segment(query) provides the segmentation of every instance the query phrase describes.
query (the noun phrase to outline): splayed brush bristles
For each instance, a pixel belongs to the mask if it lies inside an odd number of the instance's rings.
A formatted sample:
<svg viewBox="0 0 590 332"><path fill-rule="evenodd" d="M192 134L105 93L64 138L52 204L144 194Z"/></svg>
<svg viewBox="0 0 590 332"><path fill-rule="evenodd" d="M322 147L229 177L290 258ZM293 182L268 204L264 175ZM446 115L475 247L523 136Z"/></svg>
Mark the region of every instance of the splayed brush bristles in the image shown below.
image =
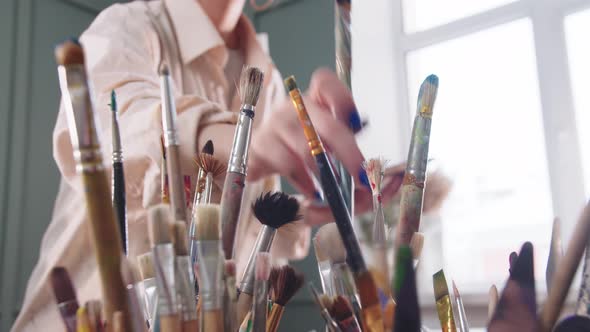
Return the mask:
<svg viewBox="0 0 590 332"><path fill-rule="evenodd" d="M443 270L439 271L433 275L433 286L435 295L435 299L438 300L446 295L449 295L449 292L445 276Z"/></svg>
<svg viewBox="0 0 590 332"><path fill-rule="evenodd" d="M199 167L199 168L203 169L205 173L211 173L214 178L220 175L225 173L227 165L220 161L211 154L205 153L200 153L196 159L195 157L195 161Z"/></svg>
<svg viewBox="0 0 590 332"><path fill-rule="evenodd" d="M294 198L283 192L268 192L261 195L254 203L252 207L255 216L264 225L277 229L286 224L300 219L303 217L298 214L299 210L299 202Z"/></svg>
<svg viewBox="0 0 590 332"><path fill-rule="evenodd" d="M333 222L320 227L316 234L315 238L321 250L325 253L332 263L342 263L346 261L347 254L339 232L336 224Z"/></svg>
<svg viewBox="0 0 590 332"><path fill-rule="evenodd" d="M56 61L58 65L83 65L85 62L85 58L83 48L77 40L73 38L63 42L55 47L54 53Z"/></svg>
<svg viewBox="0 0 590 332"><path fill-rule="evenodd" d="M159 244L171 243L170 222L172 218L169 205L165 204L158 204L148 209L148 233L152 247Z"/></svg>
<svg viewBox="0 0 590 332"><path fill-rule="evenodd" d="M203 147L201 151L201 153L210 154L208 155L213 155L214 153L214 145L212 141L213 140L208 140Z"/></svg>
<svg viewBox="0 0 590 332"><path fill-rule="evenodd" d="M68 272L64 267L54 267L51 271L50 279L55 298L57 303L60 303L73 300L76 300L76 293Z"/></svg>
<svg viewBox="0 0 590 332"><path fill-rule="evenodd" d="M203 204L205 205L200 205L195 209L196 217L196 232L198 240L219 240L221 231L220 226L220 209L219 205L215 204Z"/></svg>
<svg viewBox="0 0 590 332"><path fill-rule="evenodd" d="M242 71L240 78L240 86L239 90L242 100L242 104L256 106L262 86L264 75L262 71L258 68L249 66L245 66Z"/></svg>
<svg viewBox="0 0 590 332"><path fill-rule="evenodd" d="M371 187L373 195L381 194L381 186L383 178L383 169L385 168L387 163L385 159L381 157L373 158L363 162L363 167L367 174Z"/></svg>
<svg viewBox="0 0 590 332"><path fill-rule="evenodd" d="M137 261L142 281L143 280L155 277L155 273L153 259L151 251L137 256Z"/></svg>
<svg viewBox="0 0 590 332"><path fill-rule="evenodd" d="M353 316L353 310L351 305L347 298L341 295L337 295L334 300L332 306L330 313L337 321L342 321L347 319Z"/></svg>
<svg viewBox="0 0 590 332"><path fill-rule="evenodd" d="M189 255L188 250L189 245L188 244L188 235L186 225L184 221L176 221L174 224L174 242L175 254L178 256L185 256Z"/></svg>
<svg viewBox="0 0 590 332"><path fill-rule="evenodd" d="M270 275L271 271L271 257L270 253L265 252L261 252L257 254L255 264L255 280L269 280Z"/></svg>
<svg viewBox="0 0 590 332"><path fill-rule="evenodd" d="M428 114L432 114L435 101L437 96L438 86L438 77L435 75L429 75L423 82L420 88L418 97L417 110L419 113Z"/></svg>
<svg viewBox="0 0 590 332"><path fill-rule="evenodd" d="M412 236L410 243L410 246L412 250L413 256L414 259L418 259L420 258L424 243L424 234L420 232L415 232Z"/></svg>
<svg viewBox="0 0 590 332"><path fill-rule="evenodd" d="M273 302L282 306L285 306L296 293L303 285L304 281L304 275L288 265L280 267L276 276L271 274L275 280L271 279L271 285L273 296Z"/></svg>

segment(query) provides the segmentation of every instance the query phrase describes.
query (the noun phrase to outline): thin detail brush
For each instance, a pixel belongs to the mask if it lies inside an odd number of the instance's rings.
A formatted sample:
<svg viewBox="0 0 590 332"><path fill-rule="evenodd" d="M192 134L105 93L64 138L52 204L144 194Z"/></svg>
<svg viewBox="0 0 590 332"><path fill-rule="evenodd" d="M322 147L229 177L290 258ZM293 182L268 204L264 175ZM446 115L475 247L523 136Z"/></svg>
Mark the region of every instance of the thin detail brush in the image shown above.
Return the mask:
<svg viewBox="0 0 590 332"><path fill-rule="evenodd" d="M334 298L332 306L330 311L331 315L336 321L341 330L345 332L361 332L361 328L353 313L353 310L351 305L347 298L341 295L338 295Z"/></svg>
<svg viewBox="0 0 590 332"><path fill-rule="evenodd" d="M433 284L438 315L441 324L441 328L443 332L456 332L456 326L454 317L452 309L452 305L446 280L443 270L441 270L433 275Z"/></svg>
<svg viewBox="0 0 590 332"><path fill-rule="evenodd" d="M292 267L284 264L276 274L276 279L271 280L272 295L273 305L267 321L266 332L276 332L277 330L286 305L303 285L304 281L304 275L298 272Z"/></svg>
<svg viewBox="0 0 590 332"><path fill-rule="evenodd" d="M293 76L285 79L285 84L297 113L312 155L316 160L320 173L322 188L329 204L347 253L347 261L353 273L363 309L363 322L365 330L378 331L383 331L383 321L376 284L371 274L368 270L352 225L352 221L328 157L321 141L314 127L304 104L302 96Z"/></svg>
<svg viewBox="0 0 590 332"><path fill-rule="evenodd" d="M221 199L221 212L222 234L223 247L226 259L231 259L233 256L235 237L247 171L248 153L255 110L262 87L264 76L263 72L259 68L247 66L243 68L240 80L240 93L242 100L242 104L235 132Z"/></svg>
<svg viewBox="0 0 590 332"><path fill-rule="evenodd" d="M62 267L56 267L51 270L50 280L53 291L61 317L68 332L72 332L76 331L76 313L79 307L75 290L68 273L66 269Z"/></svg>
<svg viewBox="0 0 590 332"><path fill-rule="evenodd" d="M318 292L311 281L308 286L313 298L320 309L320 313L325 322L329 332L341 332L341 331L336 322L332 317L324 304L320 298L320 294Z"/></svg>
<svg viewBox="0 0 590 332"><path fill-rule="evenodd" d="M128 228L126 214L125 180L123 165L123 158L120 134L119 128L118 113L115 90L112 90L110 106L112 113L112 163L113 171L112 182L113 194L112 201L119 224L122 240L122 245L126 255L128 251Z"/></svg>
<svg viewBox="0 0 590 332"><path fill-rule="evenodd" d="M456 306L458 314L459 328L460 332L469 332L469 325L467 319L463 302L460 294L458 290L454 281L453 279L452 281L453 293Z"/></svg>
<svg viewBox="0 0 590 332"><path fill-rule="evenodd" d="M127 317L129 312L125 295L125 288L121 279L120 262L123 250L121 244L121 236L111 202L109 184L103 161L98 134L96 116L93 106L85 68L85 58L84 51L77 41L69 40L55 47L55 58L58 65L58 73L63 103L65 107L74 159L77 173L81 174L92 241L100 275L106 315L110 319L115 311L122 311Z"/></svg>
<svg viewBox="0 0 590 332"><path fill-rule="evenodd" d="M266 332L268 301L269 280L271 268L271 257L269 253L261 252L256 255L256 264L253 305L252 314L253 327L252 332Z"/></svg>

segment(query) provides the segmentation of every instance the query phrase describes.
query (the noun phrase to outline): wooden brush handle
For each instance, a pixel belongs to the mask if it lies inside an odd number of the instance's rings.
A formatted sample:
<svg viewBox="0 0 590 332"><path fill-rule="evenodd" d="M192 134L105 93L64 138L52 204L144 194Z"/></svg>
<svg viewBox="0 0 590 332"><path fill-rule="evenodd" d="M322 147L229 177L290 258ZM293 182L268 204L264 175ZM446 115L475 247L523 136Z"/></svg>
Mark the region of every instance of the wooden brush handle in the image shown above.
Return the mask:
<svg viewBox="0 0 590 332"><path fill-rule="evenodd" d="M398 229L397 233L396 246L407 246L410 244L413 234L419 230L420 220L422 212L423 197L424 187L424 183L417 183L414 176L408 173L406 173L403 180L403 184L401 188L400 213Z"/></svg>
<svg viewBox="0 0 590 332"><path fill-rule="evenodd" d="M174 218L175 221L182 220L187 220L186 209L186 198L184 188L184 177L182 176L180 164L180 157L179 146L175 145L171 145L166 147L167 158L166 159L168 175L169 191L170 200Z"/></svg>
<svg viewBox="0 0 590 332"><path fill-rule="evenodd" d="M275 303L274 303L268 318L267 323L266 332L274 332L278 331L278 327L281 319L284 312L284 307Z"/></svg>
<svg viewBox="0 0 590 332"><path fill-rule="evenodd" d="M189 321L183 321L182 324L182 332L199 332L199 321L197 320L191 320Z"/></svg>
<svg viewBox="0 0 590 332"><path fill-rule="evenodd" d="M82 174L88 213L88 220L90 224L90 231L99 270L103 293L103 300L106 317L111 319L116 311L121 311L124 317L130 317L125 287L121 276L120 263L122 254L121 237L112 206L110 196L110 188L105 171L87 172ZM131 325L126 318L125 329L131 331Z"/></svg>
<svg viewBox="0 0 590 332"><path fill-rule="evenodd" d="M177 314L173 315L160 315L160 331L163 332L177 332L182 331L182 326L180 316Z"/></svg>
<svg viewBox="0 0 590 332"><path fill-rule="evenodd" d="M204 314L204 331L223 331L224 326L223 319L223 313L221 309L216 309L218 310L209 311L205 311Z"/></svg>
<svg viewBox="0 0 590 332"><path fill-rule="evenodd" d="M366 271L359 274L355 274L355 283L359 294L362 310L362 319L363 331L380 332L384 329L383 319L376 285L370 272Z"/></svg>
<svg viewBox="0 0 590 332"><path fill-rule="evenodd" d="M252 309L253 297L253 296L246 293L241 293L238 298L237 309L237 320L238 322L242 322L248 313Z"/></svg>
<svg viewBox="0 0 590 332"><path fill-rule="evenodd" d="M240 173L228 172L225 179L221 200L221 212L222 234L222 244L226 259L230 259L233 257L233 253L235 237L242 201L243 192L245 184L245 175Z"/></svg>

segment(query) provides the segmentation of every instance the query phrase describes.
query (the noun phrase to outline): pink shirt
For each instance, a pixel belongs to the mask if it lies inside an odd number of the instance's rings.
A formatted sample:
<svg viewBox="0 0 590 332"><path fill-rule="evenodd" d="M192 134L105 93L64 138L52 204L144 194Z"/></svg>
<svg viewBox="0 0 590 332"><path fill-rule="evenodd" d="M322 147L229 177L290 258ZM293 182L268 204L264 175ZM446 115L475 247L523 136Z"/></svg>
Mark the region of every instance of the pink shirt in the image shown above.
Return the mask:
<svg viewBox="0 0 590 332"><path fill-rule="evenodd" d="M111 90L116 90L124 159L129 231L129 256L134 257L149 250L146 221L146 208L160 202L161 151L160 88L157 70L162 61L169 65L175 88L181 149L181 166L183 174L192 176L193 187L197 170L193 160L197 144L196 140L198 129L213 123L235 123L241 103L232 86L239 77L226 77L228 50L219 34L196 0L164 0L113 5L102 12L80 38L86 52L86 65L94 94L95 110L103 127L99 132L106 164L110 170L111 139L109 102ZM72 150L64 110L60 109L53 136L54 154L62 178L51 222L42 240L39 260L29 280L21 312L12 329L16 331L58 330L62 325L48 279L52 267L60 265L67 268L74 282L80 304L90 299L100 299L101 291L96 265L88 231L81 180L75 172ZM279 74L247 18L241 17L237 27L241 41L242 60L245 64L257 66L265 72L264 88L256 111L254 130L264 119L264 113L272 111L272 105L286 98ZM252 201L264 190L276 189L277 178L273 177L261 181L247 184L240 221L236 254L239 280L260 225L252 216L250 208ZM300 222L278 232L271 252L276 259L294 259L303 257L308 253L310 229ZM214 199L219 200L220 188L215 191Z"/></svg>

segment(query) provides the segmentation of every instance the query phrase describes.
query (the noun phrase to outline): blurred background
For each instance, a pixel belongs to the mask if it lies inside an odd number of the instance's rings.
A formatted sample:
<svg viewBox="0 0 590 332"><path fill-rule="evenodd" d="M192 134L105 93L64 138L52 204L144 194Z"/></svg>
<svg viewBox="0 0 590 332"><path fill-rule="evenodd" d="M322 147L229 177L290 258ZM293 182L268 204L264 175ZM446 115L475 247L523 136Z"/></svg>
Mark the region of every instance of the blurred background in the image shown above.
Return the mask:
<svg viewBox="0 0 590 332"><path fill-rule="evenodd" d="M441 210L426 217L422 224L426 239L418 276L424 323L437 328L431 274L442 268L460 287L472 326L485 326L488 290L492 283L502 287L507 276L509 252L517 250L525 239L534 243L538 298L545 298L545 270L553 216L561 217L564 243L570 237L574 222L590 191L590 95L584 82L590 71L590 45L586 37L590 27L590 0L353 0L353 90L360 113L370 124L358 137L366 157L383 156L395 164L406 158L419 84L430 72L439 75L440 87L435 111L430 155L436 166L452 180L453 188ZM39 243L50 218L60 176L53 161L51 139L59 102L59 93L52 46L66 37L79 35L100 11L116 1L112 0L0 0L0 161L0 330L6 331L18 313L28 278L38 256ZM272 56L283 75L295 74L305 88L313 70L320 66L334 67L334 0L275 0L270 8L257 12L246 4L246 10L259 32L267 32ZM321 331L321 318L304 288L286 311L280 331ZM295 264L319 285L313 251L308 258Z"/></svg>

